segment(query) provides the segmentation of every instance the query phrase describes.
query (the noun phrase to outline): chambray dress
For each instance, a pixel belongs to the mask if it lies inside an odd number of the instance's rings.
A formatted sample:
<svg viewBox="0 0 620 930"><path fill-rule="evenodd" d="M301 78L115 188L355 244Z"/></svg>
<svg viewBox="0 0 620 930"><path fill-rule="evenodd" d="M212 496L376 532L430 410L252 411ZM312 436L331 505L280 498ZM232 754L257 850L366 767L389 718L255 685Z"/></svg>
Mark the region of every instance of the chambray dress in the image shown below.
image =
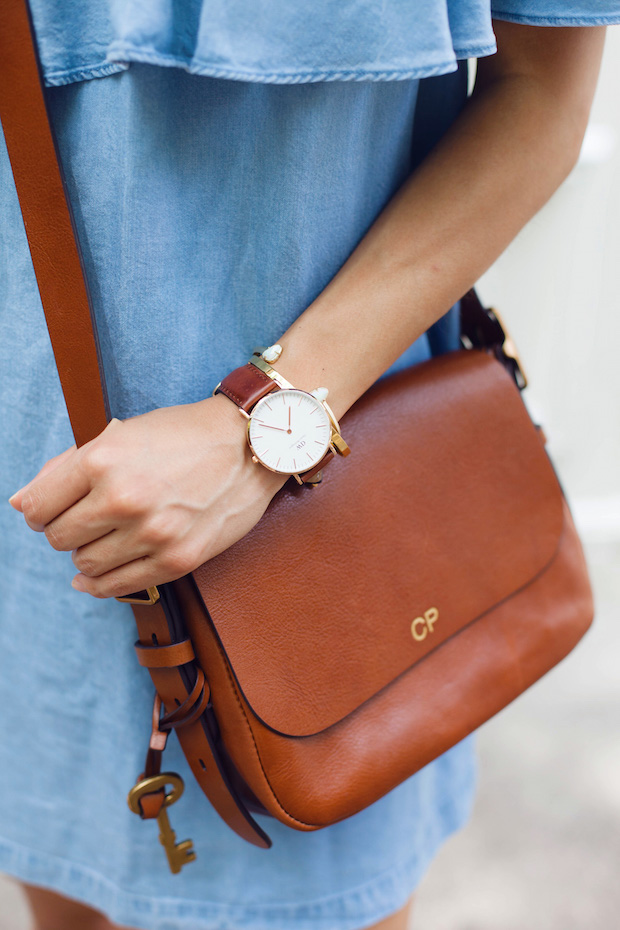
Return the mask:
<svg viewBox="0 0 620 930"><path fill-rule="evenodd" d="M113 415L125 418L154 408L199 400L232 368L244 362L254 345L274 342L332 278L444 123L457 113L464 87L456 61L495 52L489 0L302 2L85 0L35 0L33 11L51 111L73 203L97 319ZM68 553L57 553L6 504L0 507L0 700L5 719L0 747L0 870L98 907L117 923L156 930L224 928L353 930L374 923L399 908L413 891L443 839L467 821L476 781L472 741L467 739L356 817L310 835L262 817L275 845L266 852L244 843L223 824L195 785L174 737L164 765L186 777L186 794L170 813L178 838L192 837L199 858L176 877L169 873L154 822L142 822L128 810L125 797L143 763L153 692L148 672L137 665L132 647L135 635L130 607L76 593L69 585L75 570ZM1 411L0 478L4 500L73 441L41 309L4 144L0 145L0 357ZM494 16L542 26L620 22L620 3L609 0L496 0ZM395 363L399 368L456 346L457 307ZM418 104L438 75L436 94L421 115Z"/></svg>

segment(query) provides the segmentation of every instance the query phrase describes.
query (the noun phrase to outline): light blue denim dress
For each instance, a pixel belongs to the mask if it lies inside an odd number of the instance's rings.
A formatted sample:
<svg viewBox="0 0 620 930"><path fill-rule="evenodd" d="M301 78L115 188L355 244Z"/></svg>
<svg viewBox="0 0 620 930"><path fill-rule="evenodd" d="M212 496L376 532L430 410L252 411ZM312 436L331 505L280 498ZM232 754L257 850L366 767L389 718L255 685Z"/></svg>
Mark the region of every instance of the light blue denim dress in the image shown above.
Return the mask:
<svg viewBox="0 0 620 930"><path fill-rule="evenodd" d="M256 346L276 340L326 285L412 168L412 154L426 126L414 121L421 78L454 73L459 59L494 53L490 5L483 0L365 2L216 0L170 4L169 0L36 0L33 7L51 111L73 203L97 317L113 414L122 418L163 406L200 400ZM176 877L169 874L154 822L142 822L127 809L125 797L143 763L153 692L149 675L135 661L131 608L73 592L71 555L56 552L5 503L0 508L0 702L5 714L0 749L0 870L92 905L120 924L154 930L245 928L252 930L355 930L381 919L406 902L442 841L465 822L471 809L475 781L472 740L461 743L368 809L330 828L306 835L262 817L275 845L266 852L244 843L221 822L196 786L173 737L165 765L186 777L186 795L171 812L178 838L192 837L199 858ZM73 441L44 322L7 157L0 137L1 496L5 499ZM591 24L620 21L620 3L500 0L495 7L500 18L543 24ZM457 345L455 312L413 345L393 367L409 365ZM455 106L445 94L438 106Z"/></svg>

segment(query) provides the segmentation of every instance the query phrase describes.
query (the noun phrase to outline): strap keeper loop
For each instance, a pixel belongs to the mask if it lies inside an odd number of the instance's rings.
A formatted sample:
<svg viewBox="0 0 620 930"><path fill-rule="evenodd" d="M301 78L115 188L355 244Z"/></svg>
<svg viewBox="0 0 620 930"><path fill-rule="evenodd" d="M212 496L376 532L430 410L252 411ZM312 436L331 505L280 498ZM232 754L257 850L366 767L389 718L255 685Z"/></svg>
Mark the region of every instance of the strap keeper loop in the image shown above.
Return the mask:
<svg viewBox="0 0 620 930"><path fill-rule="evenodd" d="M170 668L185 664L193 660L195 656L191 640L187 639L180 642L167 645L143 645L139 640L135 644L135 649L139 664L144 667L151 668Z"/></svg>
<svg viewBox="0 0 620 930"><path fill-rule="evenodd" d="M159 721L159 727L162 732L180 728L196 721L202 714L209 704L211 695L209 686L202 669L198 669L198 674L193 689L182 704L162 717Z"/></svg>

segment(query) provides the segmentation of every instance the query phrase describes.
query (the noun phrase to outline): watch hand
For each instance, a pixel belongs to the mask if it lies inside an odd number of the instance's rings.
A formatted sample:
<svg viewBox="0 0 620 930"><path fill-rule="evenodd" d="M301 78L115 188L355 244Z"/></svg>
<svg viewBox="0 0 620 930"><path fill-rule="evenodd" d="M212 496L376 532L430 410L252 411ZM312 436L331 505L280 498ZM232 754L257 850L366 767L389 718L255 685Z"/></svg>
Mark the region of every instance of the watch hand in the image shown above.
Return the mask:
<svg viewBox="0 0 620 930"><path fill-rule="evenodd" d="M289 405L288 416L288 428L287 432L290 434L292 432L291 427L291 408Z"/></svg>
<svg viewBox="0 0 620 930"><path fill-rule="evenodd" d="M282 431L288 432L286 429L274 426L273 426L262 421L260 421L256 420L256 422L265 427L274 429Z"/></svg>

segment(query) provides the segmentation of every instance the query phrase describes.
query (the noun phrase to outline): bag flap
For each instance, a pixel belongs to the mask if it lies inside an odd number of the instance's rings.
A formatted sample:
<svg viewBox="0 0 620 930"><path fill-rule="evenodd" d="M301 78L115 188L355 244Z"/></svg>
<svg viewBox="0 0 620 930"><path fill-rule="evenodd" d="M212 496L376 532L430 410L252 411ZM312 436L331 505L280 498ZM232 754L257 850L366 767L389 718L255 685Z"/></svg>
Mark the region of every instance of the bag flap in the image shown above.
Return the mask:
<svg viewBox="0 0 620 930"><path fill-rule="evenodd" d="M377 382L342 418L342 431L353 453L330 464L318 489L301 488L290 481L274 499L260 522L246 537L192 573L243 695L258 718L274 731L293 736L313 735L341 720L451 636L532 581L555 557L563 524L561 491L539 434L529 418L518 391L500 364L485 353L460 351L434 359Z"/></svg>

